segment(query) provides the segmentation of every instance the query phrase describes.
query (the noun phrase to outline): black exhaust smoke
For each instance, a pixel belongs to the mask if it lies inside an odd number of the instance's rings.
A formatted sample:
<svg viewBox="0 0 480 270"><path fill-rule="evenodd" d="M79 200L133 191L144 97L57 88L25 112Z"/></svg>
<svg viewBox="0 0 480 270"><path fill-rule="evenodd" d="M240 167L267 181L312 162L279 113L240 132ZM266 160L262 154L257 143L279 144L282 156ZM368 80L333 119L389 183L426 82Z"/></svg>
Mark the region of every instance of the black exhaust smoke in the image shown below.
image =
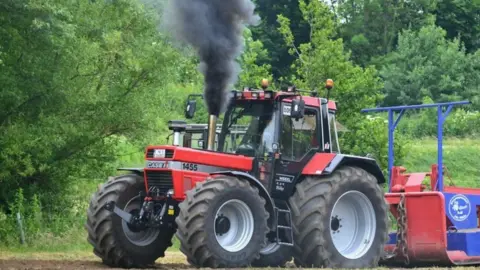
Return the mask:
<svg viewBox="0 0 480 270"><path fill-rule="evenodd" d="M169 0L164 10L164 23L176 38L191 45L197 52L200 59L200 70L204 77L204 95L209 114L216 116L223 112L226 106L227 88L236 82L240 69L236 59L241 53L243 49L243 35L244 25L257 25L261 19L254 13L255 5L249 0Z"/></svg>

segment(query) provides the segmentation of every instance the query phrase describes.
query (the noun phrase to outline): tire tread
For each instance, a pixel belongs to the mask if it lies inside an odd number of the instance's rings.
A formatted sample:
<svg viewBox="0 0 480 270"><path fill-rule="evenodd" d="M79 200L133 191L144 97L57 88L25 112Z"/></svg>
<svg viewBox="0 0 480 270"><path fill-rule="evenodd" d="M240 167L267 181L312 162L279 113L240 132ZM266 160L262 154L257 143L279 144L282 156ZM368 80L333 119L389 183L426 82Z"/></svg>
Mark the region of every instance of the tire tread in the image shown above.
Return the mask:
<svg viewBox="0 0 480 270"><path fill-rule="evenodd" d="M93 247L93 253L102 259L103 263L111 267L132 268L132 267L143 268L154 264L155 259L151 260L137 259L130 255L115 239L112 222L112 214L107 210L101 207L110 201L116 201L120 194L140 181L143 183L143 178L134 174L128 174L119 176L109 180L104 184L100 186L98 191L94 193L91 199L89 207L87 211L87 220L84 226L88 233L87 240ZM172 245L171 241L162 241L162 246L155 246L155 248L161 251L160 257L164 257L164 251Z"/></svg>
<svg viewBox="0 0 480 270"><path fill-rule="evenodd" d="M320 178L308 176L296 186L296 191L289 201L292 213L295 244L294 249L294 260L297 266L334 268L339 267L376 267L383 253L383 245L378 245L377 255L369 261L352 265L334 260L331 248L334 248L333 244L323 237L325 231L330 229L325 227L321 218L328 212L327 206L331 195L343 187L342 182L351 180L360 181L363 185L368 187L371 192L375 196L377 201L384 200L384 193L373 176L362 169L357 167L342 167L329 176ZM388 223L388 211L386 203L381 205L381 209L380 213L376 213L378 218L384 218L387 225ZM384 231L380 232L381 242L386 243L388 239L388 228L386 227Z"/></svg>

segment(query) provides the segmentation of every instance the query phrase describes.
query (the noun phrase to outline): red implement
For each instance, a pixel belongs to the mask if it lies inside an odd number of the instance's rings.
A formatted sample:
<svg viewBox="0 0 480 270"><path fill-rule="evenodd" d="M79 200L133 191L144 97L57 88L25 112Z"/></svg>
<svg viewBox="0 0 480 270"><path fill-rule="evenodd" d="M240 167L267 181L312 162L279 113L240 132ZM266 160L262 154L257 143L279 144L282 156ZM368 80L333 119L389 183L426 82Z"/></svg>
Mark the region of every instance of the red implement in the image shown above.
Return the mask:
<svg viewBox="0 0 480 270"><path fill-rule="evenodd" d="M460 225L456 221L468 221L469 218L478 219L477 207L471 207L478 204L478 195L470 194L468 198L463 195L459 195L468 199L468 211L466 216L463 220L452 217L450 207L458 194L434 191L428 191L422 192L425 188L422 184L425 176L430 175L435 176L435 173L421 173L401 174L406 170L401 167L393 167L392 172L392 193L387 193L385 197L389 204L391 212L398 221L404 223L400 226L404 231L404 241L398 241L401 246L397 247L397 233L390 234L390 241L385 249L388 254L394 253L393 262L405 262L411 265L431 264L438 265L445 265L480 264L480 228L456 228ZM403 198L404 212L398 206ZM404 218L399 217L400 212L404 214ZM432 183L437 182L433 176ZM431 167L436 170L436 165ZM404 255L401 251L406 251Z"/></svg>

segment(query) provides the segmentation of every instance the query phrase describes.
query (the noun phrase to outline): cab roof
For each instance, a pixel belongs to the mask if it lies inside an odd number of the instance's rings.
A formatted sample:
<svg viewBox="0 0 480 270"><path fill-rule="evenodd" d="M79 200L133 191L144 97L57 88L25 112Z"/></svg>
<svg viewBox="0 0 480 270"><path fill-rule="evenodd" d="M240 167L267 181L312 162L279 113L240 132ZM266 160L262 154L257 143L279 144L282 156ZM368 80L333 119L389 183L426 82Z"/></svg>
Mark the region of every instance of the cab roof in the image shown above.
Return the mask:
<svg viewBox="0 0 480 270"><path fill-rule="evenodd" d="M274 100L284 96L283 101L287 102L291 102L293 98L301 97L305 102L305 105L315 107L320 107L320 101L326 99L314 96L301 95L299 92L286 91L282 91L278 92L270 90L253 90L245 89L242 91L234 90L233 92L232 90L233 96L236 100ZM331 100L328 100L328 109L333 111L337 110L335 101Z"/></svg>

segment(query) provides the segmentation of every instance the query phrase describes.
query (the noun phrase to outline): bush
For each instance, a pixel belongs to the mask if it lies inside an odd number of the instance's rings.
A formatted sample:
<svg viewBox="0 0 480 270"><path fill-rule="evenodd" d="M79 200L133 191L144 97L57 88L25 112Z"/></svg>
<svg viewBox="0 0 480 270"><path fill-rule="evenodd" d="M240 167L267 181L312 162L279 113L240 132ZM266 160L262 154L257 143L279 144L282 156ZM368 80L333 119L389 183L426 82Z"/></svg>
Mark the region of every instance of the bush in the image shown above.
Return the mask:
<svg viewBox="0 0 480 270"><path fill-rule="evenodd" d="M348 127L349 131L343 134L339 139L344 153L366 156L368 155L375 159L379 164L385 175L387 175L388 169L388 122L385 118L381 117L367 115L365 119L359 121ZM396 133L394 135L394 154L395 160L394 165L402 164L408 147L409 141L406 136Z"/></svg>

